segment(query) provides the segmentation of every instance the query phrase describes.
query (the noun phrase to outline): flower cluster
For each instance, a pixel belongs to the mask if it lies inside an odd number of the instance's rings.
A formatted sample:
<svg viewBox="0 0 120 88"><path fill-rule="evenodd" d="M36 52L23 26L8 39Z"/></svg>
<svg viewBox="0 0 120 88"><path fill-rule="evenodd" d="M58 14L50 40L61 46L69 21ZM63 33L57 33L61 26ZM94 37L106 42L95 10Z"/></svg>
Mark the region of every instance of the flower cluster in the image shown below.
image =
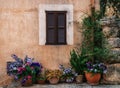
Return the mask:
<svg viewBox="0 0 120 88"><path fill-rule="evenodd" d="M92 62L87 62L86 64L87 68L87 72L98 73L106 73L107 72L107 68L104 63L100 63L92 64Z"/></svg>
<svg viewBox="0 0 120 88"><path fill-rule="evenodd" d="M37 76L41 71L42 69L42 65L41 64L37 62L33 62L33 58L29 58L27 55L24 60L23 60L19 58L14 54L13 53L12 58L16 61L12 62L7 62L7 74L11 76L15 76L14 77L15 80L22 79L23 84L27 79L32 79L32 80L34 83Z"/></svg>
<svg viewBox="0 0 120 88"><path fill-rule="evenodd" d="M75 71L71 68L70 67L66 68L62 65L59 66L59 67L62 71L63 73L61 78L64 79L65 79L66 82L73 82L76 76L77 76L77 72L76 74Z"/></svg>

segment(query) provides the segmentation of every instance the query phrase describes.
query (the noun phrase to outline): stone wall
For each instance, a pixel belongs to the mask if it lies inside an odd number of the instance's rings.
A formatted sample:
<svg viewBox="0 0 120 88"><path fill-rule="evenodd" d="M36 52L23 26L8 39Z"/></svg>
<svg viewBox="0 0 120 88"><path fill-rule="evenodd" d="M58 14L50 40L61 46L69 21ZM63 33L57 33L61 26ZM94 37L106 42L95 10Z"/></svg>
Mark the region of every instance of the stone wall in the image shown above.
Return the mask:
<svg viewBox="0 0 120 88"><path fill-rule="evenodd" d="M101 20L102 22L103 31L108 42L107 47L109 47L111 51L111 52L114 56L108 59L107 63L111 63L108 65L107 66L107 73L103 75L103 81L102 79L101 83L108 84L120 84L120 19L114 18L114 17L112 18L105 18Z"/></svg>
<svg viewBox="0 0 120 88"><path fill-rule="evenodd" d="M110 58L109 59L109 63L120 63L120 19L114 18L115 17L111 18L105 18L101 20L102 22L103 31L106 37L108 42L108 46L111 50L112 54L114 54L114 57Z"/></svg>

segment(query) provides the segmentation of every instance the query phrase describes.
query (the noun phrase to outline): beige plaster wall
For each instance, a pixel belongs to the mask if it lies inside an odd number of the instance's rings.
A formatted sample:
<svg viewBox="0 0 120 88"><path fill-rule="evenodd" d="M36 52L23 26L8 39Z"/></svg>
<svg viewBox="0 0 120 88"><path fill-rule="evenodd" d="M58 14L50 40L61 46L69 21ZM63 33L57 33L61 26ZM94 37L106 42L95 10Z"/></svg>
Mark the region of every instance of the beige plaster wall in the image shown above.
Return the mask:
<svg viewBox="0 0 120 88"><path fill-rule="evenodd" d="M38 9L38 5L41 4L66 4L68 3L73 4L74 8L74 21L78 20L82 15L83 17L83 12L89 12L90 2L90 0L0 0L0 81L5 78L2 77L6 74L6 62L9 61L14 60L11 58L11 54L15 54L22 58L24 58L26 54L27 55L30 57L34 57L36 61L38 61L42 63L44 67L54 69L58 68L59 63L64 64L68 64L69 62L70 54L69 56L70 51L76 44L80 44L81 42L81 35L78 31L78 29L76 25L74 23L74 45L70 46L69 45L53 46L48 45L46 46L40 46L39 43L39 36Z"/></svg>

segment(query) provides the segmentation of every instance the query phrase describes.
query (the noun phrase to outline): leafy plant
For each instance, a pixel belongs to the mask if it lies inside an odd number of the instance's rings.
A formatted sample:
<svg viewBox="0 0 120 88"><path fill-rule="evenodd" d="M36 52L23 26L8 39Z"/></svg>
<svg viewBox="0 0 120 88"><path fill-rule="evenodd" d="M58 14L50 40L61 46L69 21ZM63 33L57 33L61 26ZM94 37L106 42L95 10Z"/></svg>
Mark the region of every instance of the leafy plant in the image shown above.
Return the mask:
<svg viewBox="0 0 120 88"><path fill-rule="evenodd" d="M86 56L86 58L87 58L94 63L99 61L100 62L101 62L108 59L109 57L109 50L106 46L107 43L106 42L104 35L102 31L102 29L100 25L100 20L101 16L99 12L95 12L94 8L92 8L91 12L93 13L89 16L84 18L82 24L83 40L81 50L81 55Z"/></svg>
<svg viewBox="0 0 120 88"><path fill-rule="evenodd" d="M85 64L87 61L88 60L84 58L86 57L82 55L80 55L74 50L73 49L70 53L71 57L70 59L70 63L72 67L75 71L77 73L78 73L79 76L80 74L83 75L84 74L84 70Z"/></svg>
<svg viewBox="0 0 120 88"><path fill-rule="evenodd" d="M40 74L37 76L37 80L46 80L46 78L45 74Z"/></svg>
<svg viewBox="0 0 120 88"><path fill-rule="evenodd" d="M59 79L61 77L62 73L61 71L56 69L57 70L46 70L46 74L45 72L47 80L51 80L50 79L55 77Z"/></svg>

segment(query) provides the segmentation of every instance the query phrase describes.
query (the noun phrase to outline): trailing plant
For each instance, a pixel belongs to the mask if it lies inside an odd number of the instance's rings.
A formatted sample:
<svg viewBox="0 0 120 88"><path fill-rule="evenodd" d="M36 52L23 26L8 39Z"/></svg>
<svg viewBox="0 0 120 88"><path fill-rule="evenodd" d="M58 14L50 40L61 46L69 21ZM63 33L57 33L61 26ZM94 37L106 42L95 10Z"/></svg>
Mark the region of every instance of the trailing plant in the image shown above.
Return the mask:
<svg viewBox="0 0 120 88"><path fill-rule="evenodd" d="M95 63L99 61L100 62L102 62L110 57L109 53L110 53L109 49L106 47L107 41L106 43L105 37L102 31L101 25L100 24L101 14L100 12L96 12L95 9L96 8L91 8L91 15L89 15L83 19L82 24L82 29L83 37L82 46L80 50L81 50L81 54L80 55L85 57L83 58L87 58L85 59L93 62L91 63Z"/></svg>

